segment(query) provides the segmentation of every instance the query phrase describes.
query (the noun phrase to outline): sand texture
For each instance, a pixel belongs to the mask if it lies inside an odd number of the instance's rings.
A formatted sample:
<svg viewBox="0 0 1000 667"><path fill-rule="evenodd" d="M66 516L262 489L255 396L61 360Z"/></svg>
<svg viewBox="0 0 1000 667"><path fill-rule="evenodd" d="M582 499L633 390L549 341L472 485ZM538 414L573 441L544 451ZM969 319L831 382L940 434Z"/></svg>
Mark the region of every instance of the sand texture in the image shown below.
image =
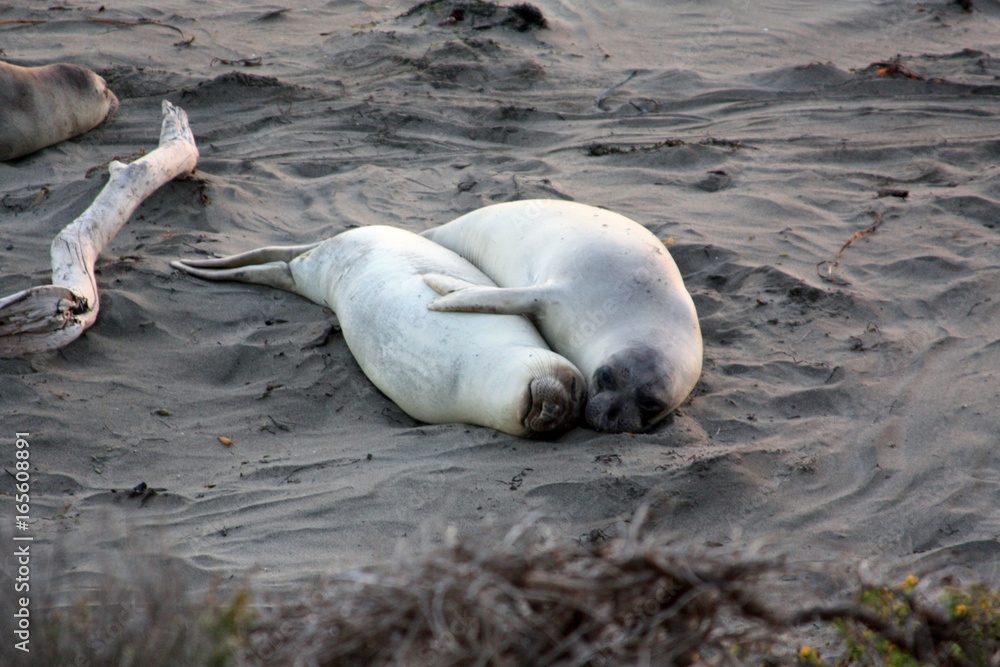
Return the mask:
<svg viewBox="0 0 1000 667"><path fill-rule="evenodd" d="M155 148L163 98L186 110L202 156L194 179L169 182L142 205L98 261L101 308L98 322L77 341L59 352L0 362L0 439L4 467L12 471L15 432L30 432L35 553L64 549L64 565L36 571L57 591L84 590L139 543L169 554L196 587L251 575L256 588L271 591L392 557L401 540L435 542L446 524L471 533L516 522L533 510L565 541L614 536L641 503L650 504L650 529L671 534L675 544L709 549L755 543L797 561L851 566L864 558L885 572L958 570L996 582L1000 570L1000 59L1000 4L977 1L972 14L949 2L704 2L539 0L550 27L525 31L480 7L449 26L450 3L436 3L407 14L413 2L305 2L294 5L166 0L153 4L76 4L62 10L0 6L0 56L19 65L72 61L101 73L122 102L118 113L91 133L0 166L0 296L49 281L48 249L54 235L87 207L106 181L105 162ZM563 198L606 207L639 221L669 245L698 307L705 344L705 371L688 404L648 434L611 436L578 428L554 442L523 441L481 427L419 425L372 387L353 360L329 312L294 295L249 285L202 282L171 269L168 261L319 240L358 225L387 224L418 232L486 204L532 197Z"/></svg>

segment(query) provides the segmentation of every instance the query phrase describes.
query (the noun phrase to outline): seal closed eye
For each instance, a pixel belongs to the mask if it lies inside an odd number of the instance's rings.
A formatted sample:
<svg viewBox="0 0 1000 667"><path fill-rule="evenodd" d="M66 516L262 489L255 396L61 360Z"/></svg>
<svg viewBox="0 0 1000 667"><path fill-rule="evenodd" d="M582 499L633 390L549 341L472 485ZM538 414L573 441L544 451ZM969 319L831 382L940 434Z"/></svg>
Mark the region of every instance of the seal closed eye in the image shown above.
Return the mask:
<svg viewBox="0 0 1000 667"><path fill-rule="evenodd" d="M636 391L636 404L641 414L647 419L657 415L668 407L652 395L647 393L642 388Z"/></svg>

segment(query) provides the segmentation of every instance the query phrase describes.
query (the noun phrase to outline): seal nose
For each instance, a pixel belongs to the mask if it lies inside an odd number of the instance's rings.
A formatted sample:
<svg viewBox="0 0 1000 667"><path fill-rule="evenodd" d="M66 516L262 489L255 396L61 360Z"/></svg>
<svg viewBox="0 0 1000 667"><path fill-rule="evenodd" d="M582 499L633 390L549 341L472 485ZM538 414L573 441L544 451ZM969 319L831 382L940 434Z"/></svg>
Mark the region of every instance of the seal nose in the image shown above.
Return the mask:
<svg viewBox="0 0 1000 667"><path fill-rule="evenodd" d="M564 412L563 407L557 403L549 401L544 401L542 409L539 418L545 422L549 422L557 420Z"/></svg>
<svg viewBox="0 0 1000 667"><path fill-rule="evenodd" d="M620 395L614 392L602 392L590 397L585 408L584 418L588 426L598 431L613 433L630 432L634 433L643 431L642 420L637 410L624 401Z"/></svg>

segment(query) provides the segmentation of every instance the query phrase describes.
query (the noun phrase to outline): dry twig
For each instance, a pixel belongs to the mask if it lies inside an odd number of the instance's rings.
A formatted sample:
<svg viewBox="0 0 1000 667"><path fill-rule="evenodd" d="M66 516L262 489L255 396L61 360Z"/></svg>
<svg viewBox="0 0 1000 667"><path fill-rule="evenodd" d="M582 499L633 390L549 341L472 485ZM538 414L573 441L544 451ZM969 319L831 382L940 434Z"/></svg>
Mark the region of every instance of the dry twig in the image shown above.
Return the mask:
<svg viewBox="0 0 1000 667"><path fill-rule="evenodd" d="M832 272L838 267L842 255L847 248L859 239L867 235L874 233L883 222L882 214L875 211L869 211L869 214L874 218L874 222L868 227L857 232L844 243L839 250L833 260L825 260L817 263L817 272L820 278L828 282L843 286L850 285L848 281L836 277ZM827 266L826 274L820 271L821 266Z"/></svg>

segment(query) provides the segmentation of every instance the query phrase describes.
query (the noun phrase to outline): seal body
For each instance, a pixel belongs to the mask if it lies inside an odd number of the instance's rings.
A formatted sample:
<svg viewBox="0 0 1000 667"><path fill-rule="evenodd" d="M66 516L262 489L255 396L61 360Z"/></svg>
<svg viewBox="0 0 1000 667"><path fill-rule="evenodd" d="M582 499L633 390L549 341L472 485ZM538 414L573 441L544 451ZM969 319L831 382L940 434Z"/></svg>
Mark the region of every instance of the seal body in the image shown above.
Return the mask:
<svg viewBox="0 0 1000 667"><path fill-rule="evenodd" d="M552 349L569 358L589 379L589 398L585 414L588 425L601 431L644 431L678 407L696 385L702 366L702 340L696 310L680 274L665 245L643 226L617 213L577 203L552 200L527 200L487 206L425 232L424 236L470 260L500 287L466 287L433 277L427 282L444 296L431 306L434 310L525 314L531 317Z"/></svg>
<svg viewBox="0 0 1000 667"><path fill-rule="evenodd" d="M261 283L294 292L335 311L348 345L367 377L414 419L430 423L465 423L485 426L520 436L533 436L564 431L576 422L586 396L586 381L569 361L549 349L535 328L524 317L434 312L427 308L439 295L425 283L424 276L431 273L467 286L495 286L485 275L458 255L415 234L383 225L352 229L315 245L284 248L266 248L218 260L174 262L174 266L200 277Z"/></svg>
<svg viewBox="0 0 1000 667"><path fill-rule="evenodd" d="M61 63L36 67L23 67L0 62L0 162L26 155L91 130L105 120L118 106L118 98L108 89L104 79L91 70L73 64Z"/></svg>

